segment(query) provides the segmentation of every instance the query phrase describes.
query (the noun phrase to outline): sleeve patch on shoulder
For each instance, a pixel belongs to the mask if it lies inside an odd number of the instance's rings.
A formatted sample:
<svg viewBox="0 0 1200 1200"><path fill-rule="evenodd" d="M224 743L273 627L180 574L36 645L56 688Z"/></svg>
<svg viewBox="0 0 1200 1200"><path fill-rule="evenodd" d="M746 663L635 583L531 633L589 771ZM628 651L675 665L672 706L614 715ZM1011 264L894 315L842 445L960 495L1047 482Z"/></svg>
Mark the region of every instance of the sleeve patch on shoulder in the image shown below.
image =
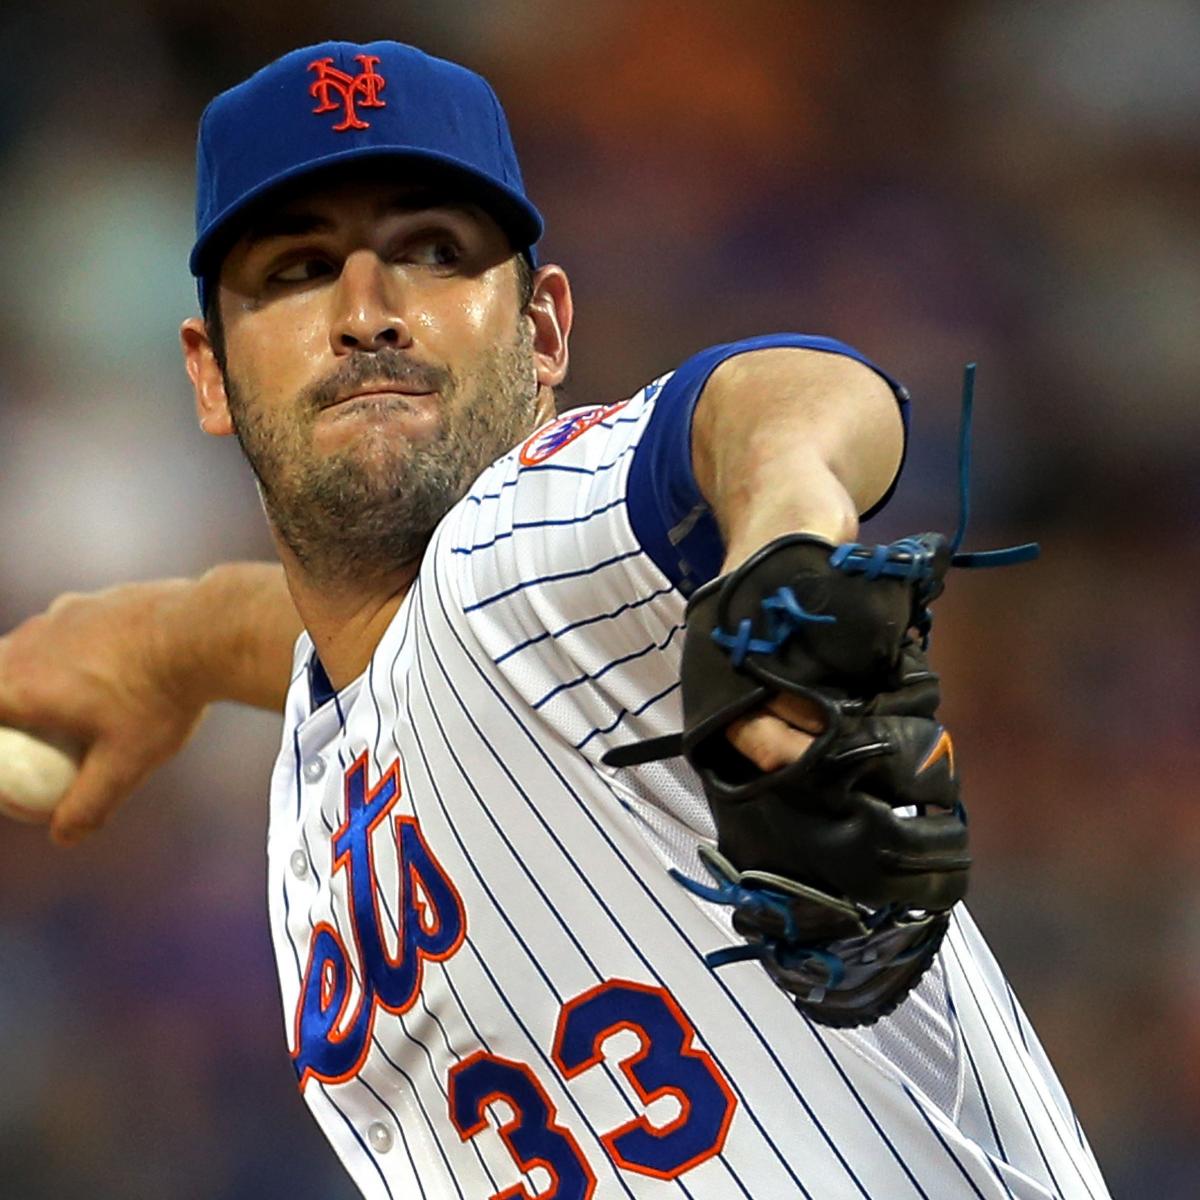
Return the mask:
<svg viewBox="0 0 1200 1200"><path fill-rule="evenodd" d="M630 402L626 399L612 404L579 409L562 414L534 433L522 446L519 457L520 463L524 466L536 465L545 461L589 429L624 407Z"/></svg>

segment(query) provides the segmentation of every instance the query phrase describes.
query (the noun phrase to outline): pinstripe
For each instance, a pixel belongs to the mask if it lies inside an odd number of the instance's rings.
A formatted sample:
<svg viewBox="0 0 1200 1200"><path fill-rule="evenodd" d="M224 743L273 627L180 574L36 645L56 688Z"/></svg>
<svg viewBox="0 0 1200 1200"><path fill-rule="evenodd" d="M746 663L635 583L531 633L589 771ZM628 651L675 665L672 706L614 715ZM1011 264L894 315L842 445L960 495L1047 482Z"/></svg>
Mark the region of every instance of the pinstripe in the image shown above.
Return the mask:
<svg viewBox="0 0 1200 1200"><path fill-rule="evenodd" d="M593 731L593 733L588 735L588 738L584 738L584 742L588 741L593 736L594 736L597 731ZM608 728L612 728L616 726L614 725L619 722L620 718L625 714L618 714L618 721L613 723L614 724ZM484 682L488 684L490 687L490 681L485 680L484 678ZM482 672L479 672L481 676L483 679ZM511 651L507 652L511 654ZM859 1101L861 1104L861 1099ZM444 603L443 606L444 608ZM447 620L449 619L448 617Z"/></svg>
<svg viewBox="0 0 1200 1200"><path fill-rule="evenodd" d="M952 953L966 984L971 999L980 1018L980 1023L986 1032L1009 1087L1025 1121L1030 1136L1046 1170L1056 1190L1061 1191L1061 1187L1051 1167L1035 1127L1009 1069L1008 1065L988 1022L983 1018L982 1007L975 989L967 975L967 969L951 938L947 936L946 945L948 952ZM987 1102L986 1092L982 1093L986 1105ZM1036 1081L1031 1080L1038 1091Z"/></svg>
<svg viewBox="0 0 1200 1200"><path fill-rule="evenodd" d="M996 1179L1004 1189L1006 1196L1011 1200L1015 1200L1014 1195L998 1165L994 1156L984 1151L980 1150L985 1154L988 1165Z"/></svg>
<svg viewBox="0 0 1200 1200"><path fill-rule="evenodd" d="M1090 1197L1096 1196L1073 1149L1064 1136L1058 1120L1063 1116L1048 1097L1046 1085L1031 1070L1028 1059L1017 1055L1017 1059L1024 1065L1026 1076L1067 1158ZM963 961L963 949L952 943L950 948L962 967L969 991L982 1018L982 1008L973 983L969 979ZM993 1023L983 1020L984 1026L1000 1060L1006 1076L1016 1092L1008 1066L1008 1057L1002 1054L996 1042ZM997 998L986 987L985 990L999 1019L996 1023L1006 1030L1011 1044L1016 1047L1012 1026L1004 1019ZM1018 1011L1016 1022L1017 1034L1027 1055L1030 1053L1022 1031ZM1034 1136L1040 1153L1045 1154L1035 1131ZM1062 1189L1051 1171L1050 1176L1056 1188ZM1069 1114L1073 1123L1078 1126L1073 1109ZM1007 987L1011 1002L1015 1003L1011 987ZM1030 1119L1022 1103L1022 1113Z"/></svg>
<svg viewBox="0 0 1200 1200"><path fill-rule="evenodd" d="M1076 1134L1081 1147L1086 1150L1089 1150L1089 1145L1080 1122L1076 1113L1072 1110L1071 1114Z"/></svg>
<svg viewBox="0 0 1200 1200"><path fill-rule="evenodd" d="M520 868L543 902L546 908L554 917L598 982L604 981L603 975L576 935L569 922L565 920L542 886L535 873L529 870L524 860L505 832L502 824L495 819L488 805L484 804L478 791L453 748L453 741L440 721L427 683L422 672L422 681L432 716L444 744L459 770L464 784L476 801L482 814L489 822L508 850L514 863ZM427 636L425 642L418 645L427 645L440 672L446 688L456 699L464 715L479 736L482 745L490 750L490 746L459 695L452 679L437 651L435 639ZM540 960L506 915L502 913L504 920L538 972L542 975L560 1007L564 997L543 970ZM613 1083L615 1091L620 1094L630 1112L637 1116L637 1111L616 1082L612 1068L605 1060L603 1067ZM528 798L502 761L493 755L518 793L528 804ZM690 1198L691 1193L683 1179L678 1177L674 1182ZM749 1196L728 1163L724 1163L745 1195ZM422 604L422 622L428 635L428 626L424 619L424 609ZM489 895L494 899L491 889L487 888ZM409 717L411 723L412 717L410 708ZM596 897L604 908L603 901ZM476 873L482 883L482 876ZM466 847L462 846L465 855Z"/></svg>
<svg viewBox="0 0 1200 1200"><path fill-rule="evenodd" d="M438 1132L437 1124L432 1118L422 1098L421 1089L415 1085L412 1075L391 1058L377 1033L373 1029L371 1043L379 1053L408 1083L414 1100L430 1130L431 1139L436 1146L446 1168L446 1172L461 1197L462 1193ZM428 1062L435 1085L445 1100L447 1093L435 1068L433 1057L427 1045L410 1033L401 1014L393 1013L404 1036L423 1051ZM398 933L398 924L388 902L385 889L379 888L376 893L392 925L393 932ZM394 1118L398 1127L402 1127L399 1118L387 1103L370 1086L361 1073L358 1077ZM359 963L351 956L350 965L360 988L366 988ZM335 912L331 911L331 920L348 945L354 940L346 937ZM322 811L321 818L332 841L335 830ZM339 748L339 763L344 774L346 764L342 752ZM483 1162L477 1147L473 1147L483 1166Z"/></svg>
<svg viewBox="0 0 1200 1200"><path fill-rule="evenodd" d="M290 914L290 903L288 895L286 876L284 876L281 890L283 896L285 916L285 926L287 930L287 937L295 959L297 977L303 976L303 969L300 963L299 953L294 940L290 932L290 925L288 921Z"/></svg>
<svg viewBox="0 0 1200 1200"><path fill-rule="evenodd" d="M561 462L555 463L546 462L533 464L522 469L522 474L541 473L545 472L595 476L620 465L631 455L635 447L630 445L624 449L611 461L600 464L593 468L572 466Z"/></svg>
<svg viewBox="0 0 1200 1200"><path fill-rule="evenodd" d="M933 1135L949 1157L979 1200L987 1200L967 1171L965 1166L941 1133L923 1106L907 1085L903 1085L904 1091L927 1125Z"/></svg>
<svg viewBox="0 0 1200 1200"><path fill-rule="evenodd" d="M438 1135L437 1126L431 1118L421 1098L421 1090L415 1083L412 1075L391 1057L379 1040L375 1037L374 1043L380 1054L392 1069L405 1079L417 1105L430 1128L431 1139L438 1150L446 1170L446 1177L450 1180L459 1196L463 1198L463 1192L458 1180L458 1175L452 1168L441 1139ZM360 1073L358 1078L377 1100L393 1117L398 1128L402 1125L400 1120L391 1107L368 1082L364 1074ZM442 1089L443 1099L447 1093Z"/></svg>
<svg viewBox="0 0 1200 1200"><path fill-rule="evenodd" d="M992 1024L983 1017L982 1005L954 937L948 937L946 941L949 952L954 956L980 1018L1009 1086L1026 1122L1030 1135L1055 1189L1061 1193L1062 1188L1050 1164L1036 1127L1022 1098L1010 1071L1007 1058L1000 1049ZM1046 1114L1050 1119L1049 1124L1057 1135L1066 1155L1089 1196L1094 1196L1092 1191L1055 1121L1041 1084L1026 1067L1026 1075ZM1001 1025L1007 1028L1007 1022L1000 1021Z"/></svg>
<svg viewBox="0 0 1200 1200"><path fill-rule="evenodd" d="M524 467L521 474L538 473L558 473L593 476L600 474L620 465L632 454L634 447L626 448L614 461L601 464L595 468L582 468L556 463L543 463ZM482 501L499 498L503 491L515 486L521 476L515 473L511 478L504 481L496 492L467 495L466 501L479 505Z"/></svg>
<svg viewBox="0 0 1200 1200"><path fill-rule="evenodd" d="M448 962L443 969L443 978L463 1018L471 1029L478 1044L490 1052L490 1046L480 1032L453 983ZM463 1056L452 1044L441 1018L427 1004L423 994L419 993L417 998L423 1009L437 1025L449 1054L456 1063L463 1061ZM419 588L418 582L405 606L405 623L399 646L407 645ZM400 712L400 698L396 689L395 670L401 651L398 650L386 674L392 698L393 711ZM376 692L372 683L370 694L376 717L376 742L383 739L383 719ZM483 1170L494 1188L499 1186L476 1141L471 1139L471 1146ZM435 1067L428 1046L419 1042L429 1059L431 1072L444 1099L449 1100L448 1093ZM403 757L394 725L387 733L397 758ZM409 802L416 817L419 789L409 789ZM374 659L369 669L369 680L373 681ZM382 774L382 766L376 753L377 770ZM388 909L388 916L395 927L396 921ZM411 708L408 712L410 729L412 727ZM408 1030L400 1021L407 1035Z"/></svg>
<svg viewBox="0 0 1200 1200"><path fill-rule="evenodd" d="M482 798L453 748L453 739L449 738L436 709L432 704L430 710L444 744L459 770L464 784L476 801L482 814L491 824L509 851L515 864L520 868L545 905L547 910L554 915L562 929L592 972L597 982L601 982L604 977L577 937L570 924L564 919L545 891L537 877L528 867L523 856L519 854L506 834L501 823L494 818L489 806L483 803ZM516 794L520 796L533 813L541 820L540 816L529 802L528 796L502 759L494 751L473 717L469 708L462 700L453 682L452 676L442 661L436 647L436 641L429 634L429 629L424 617L424 609L422 604L422 622L427 637L418 647L418 663L420 656L420 649L427 646L431 655L441 674L446 688L457 700L464 716L479 737L481 745L492 754L494 760L508 778ZM526 952L538 973L542 975L560 1006L564 998L546 974L537 956L517 931L510 919L501 911L502 917L519 943ZM629 946L634 949L643 965L662 983L660 978L631 940ZM544 829L566 856L566 851L550 826L542 821ZM612 916L602 898L588 885L592 895L612 920ZM691 1195L681 1177L675 1180L687 1195ZM491 898L495 900L493 893L483 882L482 876L475 872ZM726 1161L726 1167L741 1186L736 1174ZM429 697L428 685L422 671L422 683ZM465 856L468 852L460 839L460 844ZM447 615L443 606L443 616ZM449 823L453 831L454 825Z"/></svg>
<svg viewBox="0 0 1200 1200"><path fill-rule="evenodd" d="M441 809L448 828L458 845L464 860L509 930L515 942L520 946L554 998L560 1005L563 999L537 957L526 942L478 867L450 815L449 808L436 783L420 739L414 740L425 774L427 787ZM478 964L488 976L497 997L501 1001L552 1079L557 1079L557 1073L533 1033L511 1005L479 949L468 935L463 948L469 946ZM587 1119L567 1088L562 1088L562 1094L568 1098L577 1116L599 1146L600 1136ZM428 697L429 691L421 658L422 644L418 642L415 662L419 678ZM443 741L444 745L457 765L468 788L475 791L449 741ZM613 1173L627 1195L634 1195L617 1170L615 1164L611 1164ZM406 705L406 714L410 728L416 728L410 701ZM433 717L443 735L435 707L431 706Z"/></svg>
<svg viewBox="0 0 1200 1200"><path fill-rule="evenodd" d="M470 655L450 619L435 575L434 580L438 601L448 626L469 664L479 676L482 683L509 712L510 717L525 735L532 747L557 777L565 792L572 797L592 823L618 860L624 862L623 857L613 844L609 836L570 788L557 766L546 754L538 741L507 703ZM864 1196L868 1195L831 1138L762 1035L755 1030L762 1047L773 1060L782 1077L790 1087L829 1146ZM659 910L662 915L671 923L682 942L699 958L703 956L634 869L628 863L624 863L630 879ZM810 1194L792 1170L790 1165L766 1133L739 1091L739 1099L761 1133L795 1181L804 1191L806 1196ZM655 978L659 978L658 972L642 953L634 940L622 929L622 934L630 947ZM571 863L585 888L604 906L591 881L563 849L564 856ZM720 987L740 1011L748 1023L752 1025L741 1006L720 977L714 976ZM549 836L558 843L558 837L538 812L538 817ZM503 760L496 760L505 774L511 774ZM464 707L464 714L474 726L474 720L469 710ZM426 624L427 639L432 651L434 644ZM735 1079L727 1075L731 1086L738 1090Z"/></svg>
<svg viewBox="0 0 1200 1200"><path fill-rule="evenodd" d="M288 943L295 959L297 977L303 976L303 968L300 961L300 954L290 930L290 900L288 892L288 872L284 871L281 876L281 892L283 897L284 913L284 927ZM298 798L300 782L300 766L299 757L297 752L294 763L293 770L296 779ZM298 746L298 735L294 735L292 742ZM299 815L299 799L297 816Z"/></svg>
<svg viewBox="0 0 1200 1200"><path fill-rule="evenodd" d="M593 728L585 737L574 745L574 749L581 750L596 736L612 732L625 717L640 715L652 706L673 692L679 689L680 683L676 680L665 688L651 696L642 704L632 709L625 707L621 708L611 722L606 726Z"/></svg>
<svg viewBox="0 0 1200 1200"><path fill-rule="evenodd" d="M438 731L451 757L455 759L455 764L462 777L463 783L478 803L481 814L485 816L510 853L512 858L546 906L546 910L552 914L570 941L575 947L580 957L589 967L598 983L604 981L604 976L572 929L570 923L564 920L557 907L546 893L534 872L529 870L527 865L523 858L504 831L504 827L494 817L488 805L483 803L479 793L463 766L454 749L454 740L446 736L446 731L438 715L436 706L431 703L430 710L434 722L438 727ZM532 963L535 969L545 981L548 988L561 1007L564 997L557 987L547 975L539 958L517 930L515 925L504 912L492 890L488 887L479 871L475 871L476 877L485 889L492 900L496 903L505 923ZM491 751L491 746L484 737L469 710L460 697L449 673L446 669L437 651L436 644L432 637L426 636L426 643L442 676L445 686L456 699L462 710L462 714L466 717L480 738L480 742L485 745L487 749ZM515 790L528 805L528 797L506 765L498 756L493 754L499 767L503 769ZM722 1157L726 1167L745 1195L749 1196L730 1164ZM683 1191L685 1195L692 1195L682 1177L674 1180ZM636 1116L636 1111L629 1102L622 1089L618 1087L617 1091L622 1095L630 1109ZM607 906L597 893L592 893L603 909L608 913ZM422 671L422 683L426 690L426 697L431 696ZM449 821L449 812L446 812L446 819L452 831L456 828L455 823ZM467 848L460 839L460 843L464 856L469 858ZM589 1128L599 1141L600 1136L588 1122ZM432 777L426 764L426 773L432 784ZM649 968L648 961L638 954L644 964ZM611 1073L611 1069L605 1061L605 1069ZM552 830L546 826L547 832L554 836ZM424 624L424 608L422 608L422 624ZM412 721L412 713L409 709L409 721ZM440 801L443 805L443 809L445 812L445 803ZM429 627L425 625L426 635ZM612 920L611 912L607 915ZM437 792L436 785L432 791ZM559 848L563 848L559 841ZM534 807L530 805L530 811ZM616 1080L612 1081L616 1084Z"/></svg>
<svg viewBox="0 0 1200 1200"><path fill-rule="evenodd" d="M472 1032L476 1042L487 1052L491 1052L490 1042L480 1031L473 1018L467 1005L462 999L454 985L454 972L449 961L443 967L442 977L462 1016ZM426 1003L424 995L419 995L420 1006L436 1022L450 1056L457 1062L463 1062L463 1055L452 1044L442 1020ZM413 621L413 616L416 606L416 595L419 591L419 583L406 606L404 617L404 630L401 639L401 648L408 642L408 632ZM400 713L400 696L396 689L395 665L399 655L398 649L388 672L388 684L391 692L392 708L396 714ZM493 1188L499 1187L477 1143L472 1138L472 1148ZM501 994L494 978L472 943L467 942L469 947L481 967L492 981L494 990L503 1002L504 998ZM377 737L383 738L383 715L379 708L373 687L371 693L372 701L376 707ZM395 727L391 727L389 737L397 756L401 755L400 743L397 739ZM422 762L432 791L437 792L432 786L432 776L422 753ZM409 792L409 800L416 816L416 793L420 790L414 790ZM412 708L407 707L407 715L409 727L414 727ZM533 1045L533 1038L522 1024L522 1030ZM443 1087L443 1097L449 1098ZM420 753L420 742L417 749Z"/></svg>
<svg viewBox="0 0 1200 1200"><path fill-rule="evenodd" d="M868 1107L831 1050L826 1039L819 1029L813 1028L814 1039L824 1052L852 1095L861 1110L906 1176L919 1196L925 1200L929 1200L928 1195L901 1157L892 1141Z"/></svg>
<svg viewBox="0 0 1200 1200"><path fill-rule="evenodd" d="M582 515L569 518L547 519L536 521L514 521L509 529L495 535L491 540L465 547L461 546L452 547L450 553L457 555L466 555L490 548L500 541L513 537L518 530L538 529L582 524L625 503L624 497L611 501L599 508Z"/></svg>
<svg viewBox="0 0 1200 1200"><path fill-rule="evenodd" d="M296 821L300 821L302 805L301 753L299 739L299 725L293 732L293 750L295 762Z"/></svg>
<svg viewBox="0 0 1200 1200"><path fill-rule="evenodd" d="M357 1078L383 1105L392 1116L407 1156L412 1165L423 1197L425 1192L415 1165L403 1123L393 1109L383 1101L360 1073ZM418 1106L430 1129L431 1137L441 1156L448 1175L461 1196L460 1190L434 1123L420 1100L418 1091L414 1087L413 1092ZM327 1083L318 1079L317 1083L325 1097L355 1134L356 1138L377 1169L383 1175L375 1157L366 1146L351 1122L331 1095ZM321 877L309 840L306 826L301 824L301 833L314 881L320 890ZM335 907L331 905L329 911L330 921L347 946L356 944L357 939L347 937ZM366 989L359 964L352 954L349 958L349 966L359 986L365 993ZM371 1038L372 1045L391 1063L374 1027ZM322 809L318 808L321 820L332 839L334 829ZM339 764L344 772L345 766L343 750L339 747L338 756ZM310 929L316 931L310 908L307 917ZM304 971L297 957L298 973L303 980ZM344 722L339 704L337 710L343 730ZM412 1079L405 1072L401 1072L411 1085ZM297 754L297 770L299 770L300 758ZM392 1195L390 1187L387 1194Z"/></svg>
<svg viewBox="0 0 1200 1200"><path fill-rule="evenodd" d="M429 1046L410 1031L402 1013L396 1015L403 1034L424 1053L435 1088L448 1106L449 1094ZM384 736L383 718L374 684L374 658L368 666L368 694L374 709L376 720L376 735L371 746L378 776L383 774L383 766L377 749ZM394 935L399 938L399 922L391 908L386 889L380 888L377 893ZM449 1052L456 1062L462 1061L462 1056L453 1050L441 1019L430 1012L422 994L418 991L418 999L424 1009L436 1022ZM471 1138L470 1145L482 1170L495 1189L498 1185L476 1141ZM388 733L397 757L402 757L394 728ZM411 622L412 604L406 611L404 643ZM416 817L416 797L410 790L408 800ZM394 673L395 659L387 674L394 690ZM385 1058L404 1075L403 1070L380 1048ZM447 1162L447 1169L461 1195L457 1182ZM414 1087L414 1094L419 1097L419 1089ZM398 695L394 702L398 710ZM465 1009L462 1014L469 1019ZM412 1084L411 1076L405 1075Z"/></svg>
<svg viewBox="0 0 1200 1200"><path fill-rule="evenodd" d="M1007 1161L1002 1139L998 1130L989 1100L969 1040L963 1032L947 977L947 992L951 1017L959 1031L962 1044L983 1105L992 1134L996 1151L1001 1159Z"/></svg>
<svg viewBox="0 0 1200 1200"><path fill-rule="evenodd" d="M644 414L638 414L630 416L622 416L601 421L597 423L600 428L611 429L618 425L627 424L636 424L645 420Z"/></svg>
<svg viewBox="0 0 1200 1200"><path fill-rule="evenodd" d="M532 708L538 709L556 695L587 682L592 682L601 678L615 667L629 663L650 653L666 649L677 633L683 630L683 624L673 626L663 641L651 644L607 663L594 673L581 675L571 680L559 684L533 703Z"/></svg>
<svg viewBox="0 0 1200 1200"><path fill-rule="evenodd" d="M386 1175L377 1160L365 1143L353 1124L329 1095L327 1087L322 1082L319 1087L326 1099L341 1118L354 1137L366 1158L378 1174L388 1197L395 1200L394 1195L387 1181ZM426 1191L421 1183L406 1142L405 1149L413 1168L414 1174L423 1199Z"/></svg>
<svg viewBox="0 0 1200 1200"><path fill-rule="evenodd" d="M511 709L509 714L512 715L514 720L523 730L530 739L530 740L537 749L539 753L542 753L542 756L545 757L544 752L541 751L536 738L532 737L528 730L516 715L515 713L511 713ZM461 648L465 654L470 654L463 645L461 639L457 633L454 629L445 605L444 601L440 601L442 605L443 611L444 616L447 622L459 643ZM476 664L472 663L476 671L480 676L482 682L490 689L495 693L495 690L490 680L487 679L479 669L479 668ZM831 1140L828 1142L838 1155L839 1159L842 1157L840 1153L833 1144ZM805 1103L806 1110L808 1108L807 1104L803 1100L799 1093L796 1093L798 1098L800 1098L802 1103ZM815 1114L812 1113L810 1108L809 1112L812 1117L816 1122ZM468 720L472 720L468 711L464 714L467 716ZM856 1099L861 1106L861 1099L856 1094ZM884 1137L885 1142L887 1141L886 1136L882 1135L882 1131L879 1131L882 1137ZM553 767L553 763L550 764L554 770L555 769L557 774L557 769ZM893 1157L896 1157L895 1153L893 1148ZM636 878L636 872L630 872L634 874ZM586 884L586 878L582 881ZM439 590L439 601L440 599L440 587ZM567 786L563 780L564 787ZM850 1169L847 1163L847 1170ZM780 1070L783 1070L782 1066L780 1066ZM776 1061L777 1065L779 1065L777 1059ZM908 1173L906 1167L905 1169L906 1173ZM430 638L431 643L434 641ZM861 1191L861 1184L859 1184L860 1189ZM853 1089L851 1086L851 1090L853 1093ZM504 768L506 771L507 773L507 768ZM564 856L566 852L564 849ZM851 1176L853 1173L851 1170ZM865 1195L865 1191L862 1193ZM576 796L577 801L578 803L578 799ZM500 765L503 767L503 764ZM819 1122L816 1123L819 1125ZM561 781L561 775L560 778ZM815 1036L815 1030L814 1033Z"/></svg>
<svg viewBox="0 0 1200 1200"><path fill-rule="evenodd" d="M373 751L378 775L383 773L382 763L378 754L378 745L384 735L382 714L374 686L374 659L368 670L369 691L376 716L376 735ZM399 1019L400 1027L408 1039L421 1047L428 1061L431 1076L443 1099L448 1102L448 1093L428 1045L412 1035L401 1015ZM429 1009L422 993L418 992L418 1001L437 1026L449 1055L457 1062L461 1062L463 1057L453 1046L440 1016ZM484 1173L495 1190L498 1184L478 1144L472 1139L471 1147ZM385 890L381 889L379 893L394 933L398 936L398 922L390 907ZM386 674L392 691L394 711L399 711L399 698L395 690L394 663ZM451 990L462 1016L478 1035L468 1010L451 986ZM404 631L401 644L406 641L412 618L412 603L406 606ZM399 744L394 727L387 733L397 757L401 757ZM416 796L409 792L409 802L416 816Z"/></svg>
<svg viewBox="0 0 1200 1200"><path fill-rule="evenodd" d="M552 583L588 576L640 554L639 550L631 550L582 568L542 576L522 581L494 594L465 607L464 612L470 612L480 610L526 589Z"/></svg>
<svg viewBox="0 0 1200 1200"><path fill-rule="evenodd" d="M1005 980L1006 991L1013 1017L1013 1023L1018 1032L1024 1047L1028 1052L1029 1047L1026 1039L1020 1012L1015 994L1010 984Z"/></svg>
<svg viewBox="0 0 1200 1200"><path fill-rule="evenodd" d="M570 632L598 622L611 620L625 612L646 604L673 591L673 587L667 586L635 600L623 604L613 611L594 615L574 621L553 631L548 631L525 640L513 646L493 661L497 666L518 652L548 639L556 639Z"/></svg>

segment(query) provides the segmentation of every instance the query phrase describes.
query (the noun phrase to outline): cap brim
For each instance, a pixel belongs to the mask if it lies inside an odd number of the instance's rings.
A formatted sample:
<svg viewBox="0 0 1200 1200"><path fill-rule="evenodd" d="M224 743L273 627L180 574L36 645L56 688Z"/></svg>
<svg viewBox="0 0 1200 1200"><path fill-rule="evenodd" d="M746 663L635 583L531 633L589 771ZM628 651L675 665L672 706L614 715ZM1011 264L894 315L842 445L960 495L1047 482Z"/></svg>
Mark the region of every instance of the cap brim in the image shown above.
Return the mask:
<svg viewBox="0 0 1200 1200"><path fill-rule="evenodd" d="M494 218L509 237L515 250L527 250L542 237L543 221L536 208L520 193L453 156L413 147L388 147L372 146L348 149L307 161L264 180L211 220L193 247L189 259L190 272L199 279L211 275L238 234L239 218L274 191L336 165L351 161L376 159L387 162L409 162L435 165L454 178L456 188L461 186L463 196L477 203Z"/></svg>

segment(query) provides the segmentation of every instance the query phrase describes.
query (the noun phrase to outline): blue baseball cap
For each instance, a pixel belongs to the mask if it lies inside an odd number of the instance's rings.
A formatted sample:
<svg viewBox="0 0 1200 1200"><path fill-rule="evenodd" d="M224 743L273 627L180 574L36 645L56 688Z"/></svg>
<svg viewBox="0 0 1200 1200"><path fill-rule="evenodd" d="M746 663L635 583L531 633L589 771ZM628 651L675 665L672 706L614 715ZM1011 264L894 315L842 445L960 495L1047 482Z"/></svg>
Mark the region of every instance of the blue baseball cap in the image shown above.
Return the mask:
<svg viewBox="0 0 1200 1200"><path fill-rule="evenodd" d="M435 165L460 178L465 192L495 218L516 248L534 261L533 248L543 232L543 219L526 195L504 111L488 81L469 69L401 43L382 41L363 45L330 41L290 52L211 101L201 117L197 149L196 239L188 262L204 309L207 287L235 233L238 216L273 189L338 163L377 158Z"/></svg>

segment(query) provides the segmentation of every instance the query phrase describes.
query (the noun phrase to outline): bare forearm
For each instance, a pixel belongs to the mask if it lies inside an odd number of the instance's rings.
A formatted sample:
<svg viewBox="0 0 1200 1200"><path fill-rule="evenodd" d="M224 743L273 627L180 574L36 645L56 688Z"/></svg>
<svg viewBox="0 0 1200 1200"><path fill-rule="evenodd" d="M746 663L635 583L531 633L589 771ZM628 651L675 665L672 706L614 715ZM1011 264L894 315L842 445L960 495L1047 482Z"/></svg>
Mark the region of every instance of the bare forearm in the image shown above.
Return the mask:
<svg viewBox="0 0 1200 1200"><path fill-rule="evenodd" d="M697 406L693 426L693 461L698 485L712 506L726 545L725 569L729 569L774 538L790 532L809 532L839 543L857 535L859 513L870 507L885 491L900 461L903 434L896 401L885 381L867 367L847 357L803 349L775 348L748 353L725 361L711 376Z"/></svg>
<svg viewBox="0 0 1200 1200"><path fill-rule="evenodd" d="M278 712L283 708L290 675L294 642L302 626L292 603L280 565L242 562L216 566L198 579L182 581L164 599L161 612L160 651L169 664L164 676L174 678L203 702L230 700Z"/></svg>
<svg viewBox="0 0 1200 1200"><path fill-rule="evenodd" d="M63 595L45 612L31 617L0 638L0 723L68 738L84 752L80 773L52 816L52 836L63 845L70 844L99 827L155 767L173 756L185 744L211 700L235 700L279 712L283 707L290 671L292 647L300 626L279 566L244 562L218 567L198 579L173 579L127 584L92 593Z"/></svg>

